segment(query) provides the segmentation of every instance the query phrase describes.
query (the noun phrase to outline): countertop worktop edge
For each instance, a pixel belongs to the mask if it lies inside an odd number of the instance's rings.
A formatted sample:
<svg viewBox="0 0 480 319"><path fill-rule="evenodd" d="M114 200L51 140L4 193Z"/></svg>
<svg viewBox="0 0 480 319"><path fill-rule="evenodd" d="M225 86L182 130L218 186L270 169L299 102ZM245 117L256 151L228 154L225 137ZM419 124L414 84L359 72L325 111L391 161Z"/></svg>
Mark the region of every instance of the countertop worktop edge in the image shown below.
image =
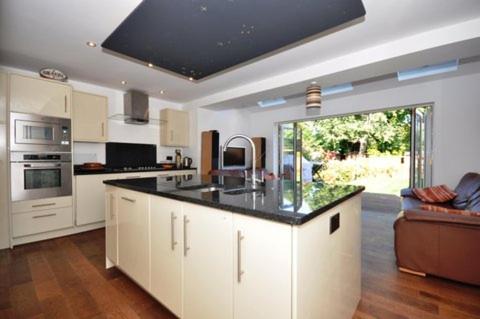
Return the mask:
<svg viewBox="0 0 480 319"><path fill-rule="evenodd" d="M294 216L282 216L259 210L248 209L241 207L224 204L220 203L216 203L186 196L172 192L153 191L151 189L121 184L121 180L107 180L102 183L109 185L126 189L138 192L167 198L199 205L241 214L292 225L293 226L298 226L306 223L338 205L363 192L366 188L360 187L356 190L316 210L307 215L297 214Z"/></svg>

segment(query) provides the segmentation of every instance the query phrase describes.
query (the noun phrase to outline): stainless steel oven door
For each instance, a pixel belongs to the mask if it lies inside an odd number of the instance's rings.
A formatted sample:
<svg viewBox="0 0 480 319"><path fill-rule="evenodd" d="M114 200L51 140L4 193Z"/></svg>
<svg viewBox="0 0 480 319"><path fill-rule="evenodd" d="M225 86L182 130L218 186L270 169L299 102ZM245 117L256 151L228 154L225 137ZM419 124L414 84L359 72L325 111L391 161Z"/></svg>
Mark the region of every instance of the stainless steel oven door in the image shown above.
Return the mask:
<svg viewBox="0 0 480 319"><path fill-rule="evenodd" d="M46 151L67 152L71 152L71 120L67 119L51 117L46 117L32 114L14 113L10 114L11 140L10 146L12 151Z"/></svg>
<svg viewBox="0 0 480 319"><path fill-rule="evenodd" d="M11 162L11 196L12 201L19 201L72 195L72 171L71 162Z"/></svg>

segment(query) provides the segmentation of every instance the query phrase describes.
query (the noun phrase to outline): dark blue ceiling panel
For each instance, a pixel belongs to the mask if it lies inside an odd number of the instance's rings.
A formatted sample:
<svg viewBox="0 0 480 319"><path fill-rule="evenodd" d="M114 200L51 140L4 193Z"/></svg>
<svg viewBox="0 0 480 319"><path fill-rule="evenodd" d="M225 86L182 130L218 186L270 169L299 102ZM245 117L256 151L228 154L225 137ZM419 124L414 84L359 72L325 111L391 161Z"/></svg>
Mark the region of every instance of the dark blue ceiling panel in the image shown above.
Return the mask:
<svg viewBox="0 0 480 319"><path fill-rule="evenodd" d="M188 0L144 0L117 28L103 43L101 47L156 66L196 80L203 78L295 43L329 29L336 27L365 15L365 10L361 0Z"/></svg>

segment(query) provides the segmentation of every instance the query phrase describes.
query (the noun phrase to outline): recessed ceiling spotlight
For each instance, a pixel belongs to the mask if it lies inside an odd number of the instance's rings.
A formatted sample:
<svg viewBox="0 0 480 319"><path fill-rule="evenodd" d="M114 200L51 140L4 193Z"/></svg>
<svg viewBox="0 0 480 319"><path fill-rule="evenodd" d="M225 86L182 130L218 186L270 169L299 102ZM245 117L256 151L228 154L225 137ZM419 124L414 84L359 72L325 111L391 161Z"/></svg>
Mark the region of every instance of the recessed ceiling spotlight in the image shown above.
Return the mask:
<svg viewBox="0 0 480 319"><path fill-rule="evenodd" d="M317 84L317 81L311 81L312 86L313 85Z"/></svg>
<svg viewBox="0 0 480 319"><path fill-rule="evenodd" d="M148 63L148 67L153 68L154 65L152 63Z"/></svg>
<svg viewBox="0 0 480 319"><path fill-rule="evenodd" d="M122 85L126 85L127 83L127 81L123 80L121 82Z"/></svg>
<svg viewBox="0 0 480 319"><path fill-rule="evenodd" d="M195 79L193 77L189 77L189 80L192 81Z"/></svg>
<svg viewBox="0 0 480 319"><path fill-rule="evenodd" d="M96 47L97 45L95 42L89 41L85 43L87 44L86 45L92 48Z"/></svg>
<svg viewBox="0 0 480 319"><path fill-rule="evenodd" d="M164 90L160 90L160 94L164 95L163 94L166 92Z"/></svg>

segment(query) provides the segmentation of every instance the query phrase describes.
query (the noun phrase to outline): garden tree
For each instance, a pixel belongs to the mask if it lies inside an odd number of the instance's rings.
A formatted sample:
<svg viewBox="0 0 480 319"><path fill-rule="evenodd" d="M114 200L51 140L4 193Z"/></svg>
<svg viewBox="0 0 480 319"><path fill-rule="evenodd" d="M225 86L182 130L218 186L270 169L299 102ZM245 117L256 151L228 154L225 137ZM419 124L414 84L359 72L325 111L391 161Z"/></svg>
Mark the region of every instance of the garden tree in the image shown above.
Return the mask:
<svg viewBox="0 0 480 319"><path fill-rule="evenodd" d="M359 149L361 153L376 154L386 153L398 155L402 155L409 149L410 137L410 111L405 109L365 114L354 115L307 121L299 124L302 129L303 139L303 149L305 158L309 160L318 160L322 159L327 151L343 154L351 153L354 149L355 144L360 145Z"/></svg>

